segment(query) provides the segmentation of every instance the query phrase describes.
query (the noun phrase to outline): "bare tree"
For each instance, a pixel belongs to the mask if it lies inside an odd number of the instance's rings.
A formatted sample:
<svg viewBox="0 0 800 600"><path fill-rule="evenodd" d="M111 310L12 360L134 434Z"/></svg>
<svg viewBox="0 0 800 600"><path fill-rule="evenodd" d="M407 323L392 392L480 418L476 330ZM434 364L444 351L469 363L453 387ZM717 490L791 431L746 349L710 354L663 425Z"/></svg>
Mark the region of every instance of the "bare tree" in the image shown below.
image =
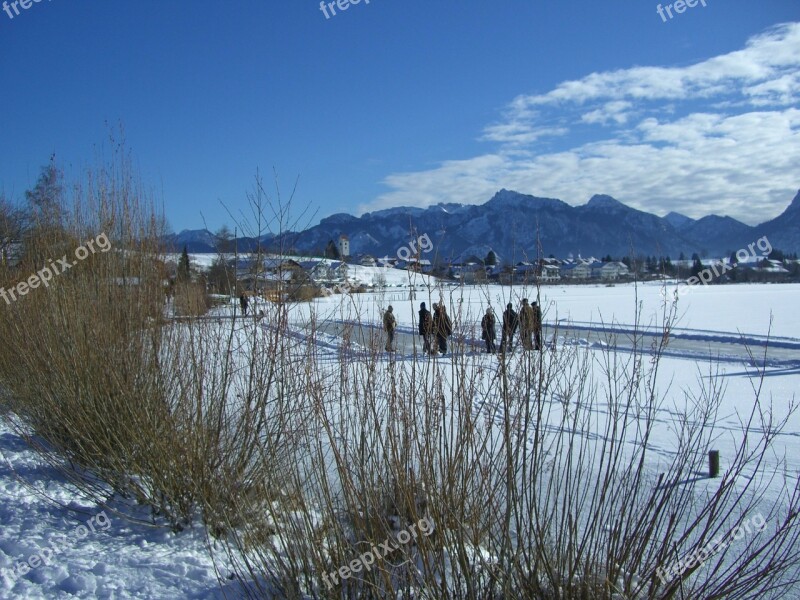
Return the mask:
<svg viewBox="0 0 800 600"><path fill-rule="evenodd" d="M23 210L9 202L4 195L0 195L0 266L7 268L18 259L28 223L28 216Z"/></svg>

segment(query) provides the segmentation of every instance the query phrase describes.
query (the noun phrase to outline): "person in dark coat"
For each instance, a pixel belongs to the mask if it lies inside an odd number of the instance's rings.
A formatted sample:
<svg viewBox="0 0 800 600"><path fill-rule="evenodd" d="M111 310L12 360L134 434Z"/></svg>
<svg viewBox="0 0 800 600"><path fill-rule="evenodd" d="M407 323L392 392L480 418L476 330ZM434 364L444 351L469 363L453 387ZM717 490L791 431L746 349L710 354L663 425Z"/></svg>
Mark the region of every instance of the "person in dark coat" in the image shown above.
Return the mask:
<svg viewBox="0 0 800 600"><path fill-rule="evenodd" d="M444 354L447 352L447 339L452 333L452 323L449 317L446 313L444 305L440 303L434 305L433 325L439 353Z"/></svg>
<svg viewBox="0 0 800 600"><path fill-rule="evenodd" d="M396 326L396 320L393 314L393 308L390 304L384 314L383 320L384 328L387 334L387 339L385 349L388 353L394 351L394 337Z"/></svg>
<svg viewBox="0 0 800 600"><path fill-rule="evenodd" d="M541 310L537 302L535 300L532 304L533 316L533 331L535 347L536 350L541 351L542 349L542 315Z"/></svg>
<svg viewBox="0 0 800 600"><path fill-rule="evenodd" d="M244 293L242 293L239 299L242 312L242 313L245 317L247 315L247 311L248 305L249 303L247 298Z"/></svg>
<svg viewBox="0 0 800 600"><path fill-rule="evenodd" d="M487 310L481 321L482 337L486 344L486 349L487 353L496 353L495 339L496 335L495 326L495 318L490 306Z"/></svg>
<svg viewBox="0 0 800 600"><path fill-rule="evenodd" d="M419 322L418 326L419 330L419 335L422 336L424 345L423 349L425 353L431 354L431 339L433 328L433 322L431 313L426 307L425 301L420 304L419 317Z"/></svg>
<svg viewBox="0 0 800 600"><path fill-rule="evenodd" d="M502 352L511 351L513 350L513 338L519 324L518 314L513 309L512 303L508 303L506 310L503 313L503 327L500 347Z"/></svg>

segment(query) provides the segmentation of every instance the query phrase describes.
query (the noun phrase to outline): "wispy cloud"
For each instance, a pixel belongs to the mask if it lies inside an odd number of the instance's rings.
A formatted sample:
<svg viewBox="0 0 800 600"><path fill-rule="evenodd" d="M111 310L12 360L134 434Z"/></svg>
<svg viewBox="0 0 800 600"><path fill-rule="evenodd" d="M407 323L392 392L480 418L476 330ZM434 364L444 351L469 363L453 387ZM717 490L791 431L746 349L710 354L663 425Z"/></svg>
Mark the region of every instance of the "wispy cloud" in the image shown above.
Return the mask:
<svg viewBox="0 0 800 600"><path fill-rule="evenodd" d="M389 175L384 182L391 190L361 210L373 210L399 204L425 206L439 202L483 203L501 187L542 196L556 197L573 204L583 204L593 193L608 193L637 208L659 213L675 210L697 217L715 211L753 224L771 217L781 211L800 186L800 102L800 22L777 26L749 40L743 49L683 67L640 67L588 75L582 79L563 82L544 94L518 96L509 103L499 121L486 126L480 139L497 145L492 152L468 160L446 161L433 170ZM557 153L538 153L535 142L544 137L562 137L567 143L574 132L591 141Z"/></svg>
<svg viewBox="0 0 800 600"><path fill-rule="evenodd" d="M594 124L604 124L615 123L619 125L625 124L631 116L630 109L634 108L632 102L620 100L608 102L602 107L583 114L580 119L585 123Z"/></svg>

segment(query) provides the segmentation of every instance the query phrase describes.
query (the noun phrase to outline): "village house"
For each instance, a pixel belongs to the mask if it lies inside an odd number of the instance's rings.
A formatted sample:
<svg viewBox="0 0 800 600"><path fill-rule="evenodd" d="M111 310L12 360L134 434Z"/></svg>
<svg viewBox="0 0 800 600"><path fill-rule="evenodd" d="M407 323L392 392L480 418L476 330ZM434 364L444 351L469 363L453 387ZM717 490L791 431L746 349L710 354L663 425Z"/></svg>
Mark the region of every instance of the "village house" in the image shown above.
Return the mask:
<svg viewBox="0 0 800 600"><path fill-rule="evenodd" d="M348 266L346 262L340 261L335 261L330 264L330 279L341 280L346 280L348 276Z"/></svg>
<svg viewBox="0 0 800 600"><path fill-rule="evenodd" d="M310 260L306 261L303 261L299 264L311 280L318 283L330 280L332 277L330 266L326 261L320 260Z"/></svg>
<svg viewBox="0 0 800 600"><path fill-rule="evenodd" d="M566 277L575 280L588 280L594 277L598 277L603 264L598 261L585 261L581 260L565 269L566 265L562 267L562 271Z"/></svg>
<svg viewBox="0 0 800 600"><path fill-rule="evenodd" d="M416 258L410 258L406 260L397 261L396 268L401 269L418 272L428 272L431 270L432 266L430 261L426 259L417 260Z"/></svg>
<svg viewBox="0 0 800 600"><path fill-rule="evenodd" d="M628 277L630 274L629 268L623 262L607 262L602 264L599 270L600 278L604 280L615 280L621 278Z"/></svg>
<svg viewBox="0 0 800 600"><path fill-rule="evenodd" d="M515 267L515 273L523 283L548 282L557 281L561 279L561 266L557 259L546 258L534 263L523 261L518 263Z"/></svg>
<svg viewBox="0 0 800 600"><path fill-rule="evenodd" d="M358 260L358 264L362 266L369 267L375 267L377 264L376 258L368 254L363 254L365 255L360 256Z"/></svg>

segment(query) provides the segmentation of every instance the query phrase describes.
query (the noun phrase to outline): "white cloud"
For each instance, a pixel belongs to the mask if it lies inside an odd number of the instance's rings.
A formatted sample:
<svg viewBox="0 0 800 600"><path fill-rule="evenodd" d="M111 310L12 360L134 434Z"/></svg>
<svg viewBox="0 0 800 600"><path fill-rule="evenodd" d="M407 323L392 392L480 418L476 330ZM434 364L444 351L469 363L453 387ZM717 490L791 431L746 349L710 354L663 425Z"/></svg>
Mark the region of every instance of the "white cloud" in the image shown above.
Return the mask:
<svg viewBox="0 0 800 600"><path fill-rule="evenodd" d="M529 144L545 136L557 136L567 134L569 129L561 127L542 127L536 128L524 123L516 121L505 123L500 123L487 127L482 139L486 141L492 141L511 144Z"/></svg>
<svg viewBox="0 0 800 600"><path fill-rule="evenodd" d="M370 210L399 205L427 206L439 202L483 203L501 187L582 204L594 193L607 193L634 207L661 214L674 210L696 217L711 213L727 214L753 225L781 212L800 187L800 109L800 23L780 25L750 39L743 49L683 67L640 67L588 75L582 79L563 82L545 94L517 96L507 107L500 121L485 127L481 140L498 144L496 151L466 160L446 161L433 170L390 175L385 182L391 190L361 209ZM588 128L594 140L557 153L539 154L532 143L544 136L565 136L579 128L584 137Z"/></svg>
<svg viewBox="0 0 800 600"><path fill-rule="evenodd" d="M586 113L581 116L581 120L586 123L593 124L606 124L613 122L619 125L624 124L628 121L631 116L629 110L633 105L630 101L617 101L607 102L602 108Z"/></svg>
<svg viewBox="0 0 800 600"><path fill-rule="evenodd" d="M742 91L743 86L752 86L778 78L786 72L795 73L800 65L800 23L781 25L751 39L744 49L720 56L686 67L637 67L605 73L594 73L581 80L564 82L547 94L518 97L512 106L521 111L530 111L532 107L550 105L556 103L573 103L582 104L599 99L670 100L703 99L725 93L735 94Z"/></svg>

